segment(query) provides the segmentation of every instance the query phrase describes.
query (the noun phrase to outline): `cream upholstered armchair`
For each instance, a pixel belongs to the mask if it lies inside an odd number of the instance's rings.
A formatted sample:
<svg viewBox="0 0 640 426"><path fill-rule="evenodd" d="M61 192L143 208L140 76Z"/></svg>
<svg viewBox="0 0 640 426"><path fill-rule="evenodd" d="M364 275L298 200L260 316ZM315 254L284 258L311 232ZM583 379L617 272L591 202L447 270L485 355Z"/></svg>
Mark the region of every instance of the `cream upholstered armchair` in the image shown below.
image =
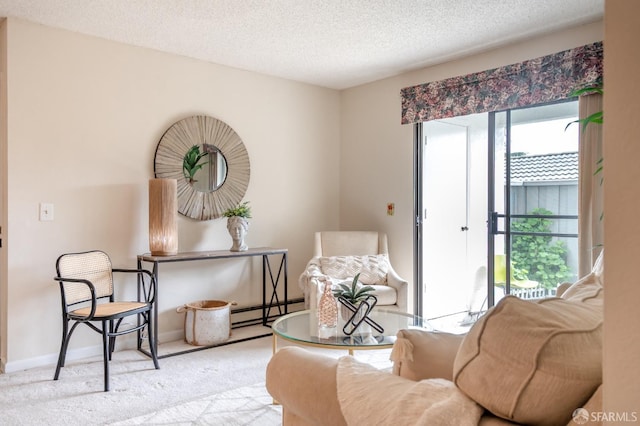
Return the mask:
<svg viewBox="0 0 640 426"><path fill-rule="evenodd" d="M351 282L356 274L360 273L359 281L363 284L370 285L376 289L373 293L378 300L377 306L389 309L407 312L408 308L408 282L397 275L389 261L388 244L386 234L373 231L331 231L315 233L313 258L309 261L305 270L300 276L299 285L304 294L306 308L315 307L319 299L319 292L323 287L318 285L320 278L328 277L334 285L347 281Z"/></svg>

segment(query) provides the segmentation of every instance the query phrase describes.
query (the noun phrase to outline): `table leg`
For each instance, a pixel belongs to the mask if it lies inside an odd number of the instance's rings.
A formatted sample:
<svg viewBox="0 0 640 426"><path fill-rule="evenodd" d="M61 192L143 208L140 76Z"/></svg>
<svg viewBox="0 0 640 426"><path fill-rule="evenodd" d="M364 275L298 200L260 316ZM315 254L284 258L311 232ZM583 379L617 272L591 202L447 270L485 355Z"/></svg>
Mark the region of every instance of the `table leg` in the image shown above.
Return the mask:
<svg viewBox="0 0 640 426"><path fill-rule="evenodd" d="M280 300L277 293L278 286L281 280L283 281L284 289L284 298L283 302L284 306L284 314L288 313L287 300L288 294L287 257L287 253L283 253L275 278L273 272L268 255L263 255L263 272L262 283L263 289L262 296L263 294L262 312L263 310L262 321L263 325L267 326L269 318L271 314L271 309L277 307L278 311L278 315L283 315L283 311L280 305ZM266 299L267 283L266 285L267 271L271 284L271 295L268 305Z"/></svg>
<svg viewBox="0 0 640 426"><path fill-rule="evenodd" d="M158 295L159 291L158 274L158 263L154 261L154 265L152 271L156 284L156 291L154 304L153 309L153 321L155 333L154 340L149 342L149 345L153 345L156 355L158 355L158 336L159 332L158 321Z"/></svg>
<svg viewBox="0 0 640 426"><path fill-rule="evenodd" d="M287 253L283 253L282 261L281 266L283 265L284 267L284 278L283 276L284 282L284 313L287 314L288 312L288 272L287 257Z"/></svg>
<svg viewBox="0 0 640 426"><path fill-rule="evenodd" d="M273 332L272 337L273 337L272 342L272 353L274 356L277 351L277 337L275 332ZM272 404L275 405L279 405L278 401L274 399L272 399Z"/></svg>
<svg viewBox="0 0 640 426"><path fill-rule="evenodd" d="M138 299L136 300L140 301L141 299L141 282L142 278L138 272L137 277L137 295ZM140 351L142 347L142 330L138 330L137 333L137 349ZM137 261L137 269L141 271L141 261L139 258ZM140 313L137 317L137 325L140 326Z"/></svg>
<svg viewBox="0 0 640 426"><path fill-rule="evenodd" d="M269 261L267 255L263 255L262 266L262 325L265 326L267 325L267 320L268 312L266 306L266 271L267 265Z"/></svg>

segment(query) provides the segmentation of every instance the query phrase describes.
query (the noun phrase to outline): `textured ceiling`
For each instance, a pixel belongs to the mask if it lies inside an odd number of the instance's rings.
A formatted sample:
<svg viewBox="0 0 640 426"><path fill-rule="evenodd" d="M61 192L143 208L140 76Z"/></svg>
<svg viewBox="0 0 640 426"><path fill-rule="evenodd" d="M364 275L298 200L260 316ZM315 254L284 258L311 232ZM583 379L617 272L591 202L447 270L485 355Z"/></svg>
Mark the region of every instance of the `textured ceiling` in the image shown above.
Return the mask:
<svg viewBox="0 0 640 426"><path fill-rule="evenodd" d="M601 19L604 9L604 0L0 0L0 16L12 16L51 26L248 70L336 89L343 89L493 48L530 37Z"/></svg>

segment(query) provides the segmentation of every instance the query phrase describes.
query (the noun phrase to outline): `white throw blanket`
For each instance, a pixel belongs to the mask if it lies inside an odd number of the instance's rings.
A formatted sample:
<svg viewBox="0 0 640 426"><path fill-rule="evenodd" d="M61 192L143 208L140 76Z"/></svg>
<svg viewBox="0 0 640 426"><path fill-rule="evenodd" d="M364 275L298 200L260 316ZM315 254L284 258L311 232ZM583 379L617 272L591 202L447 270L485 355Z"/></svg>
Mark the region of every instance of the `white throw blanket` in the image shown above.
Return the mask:
<svg viewBox="0 0 640 426"><path fill-rule="evenodd" d="M483 412L482 408L464 394L450 381L443 379L429 379L416 382L380 370L356 360L349 355L339 359L337 371L337 386L338 398L343 415L349 425L403 425L456 426L477 425Z"/></svg>

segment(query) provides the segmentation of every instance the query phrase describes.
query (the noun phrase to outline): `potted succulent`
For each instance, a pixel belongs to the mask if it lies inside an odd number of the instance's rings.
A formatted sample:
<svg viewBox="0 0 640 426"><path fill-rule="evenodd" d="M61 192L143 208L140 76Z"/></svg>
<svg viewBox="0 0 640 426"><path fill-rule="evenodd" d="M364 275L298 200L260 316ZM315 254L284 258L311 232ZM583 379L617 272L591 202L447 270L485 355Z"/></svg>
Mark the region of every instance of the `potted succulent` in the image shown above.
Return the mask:
<svg viewBox="0 0 640 426"><path fill-rule="evenodd" d="M244 242L244 238L248 230L249 224L248 219L251 218L251 209L248 201L247 201L227 210L222 215L227 218L227 228L233 240L233 244L230 251L245 251L249 248Z"/></svg>
<svg viewBox="0 0 640 426"><path fill-rule="evenodd" d="M336 299L343 298L350 302L357 307L359 306L362 301L374 291L374 288L368 285L361 286L357 283L361 273L357 273L353 279L351 285L342 282L338 287L333 289L333 294ZM353 314L347 307L341 304L340 307L342 317L346 320L350 318Z"/></svg>
<svg viewBox="0 0 640 426"><path fill-rule="evenodd" d="M232 208L230 208L223 212L223 216L228 218L236 216L237 217L242 217L247 219L251 218L251 208L248 201L244 202Z"/></svg>

